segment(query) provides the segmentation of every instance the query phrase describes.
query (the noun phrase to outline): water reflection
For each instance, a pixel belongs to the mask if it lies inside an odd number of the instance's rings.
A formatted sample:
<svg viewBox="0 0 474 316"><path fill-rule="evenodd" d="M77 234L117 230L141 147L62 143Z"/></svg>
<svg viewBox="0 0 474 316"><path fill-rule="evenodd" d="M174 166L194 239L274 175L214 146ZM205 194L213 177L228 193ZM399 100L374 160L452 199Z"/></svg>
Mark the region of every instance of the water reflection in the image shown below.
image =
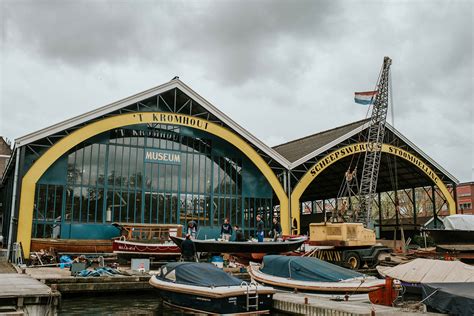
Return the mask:
<svg viewBox="0 0 474 316"><path fill-rule="evenodd" d="M61 307L59 311L59 315L121 315L184 315L184 313L168 308L162 304L157 292L153 291L148 291L140 292L139 291L128 293L119 293L103 295L91 294L88 296L83 295L77 296L70 296L63 297Z"/></svg>

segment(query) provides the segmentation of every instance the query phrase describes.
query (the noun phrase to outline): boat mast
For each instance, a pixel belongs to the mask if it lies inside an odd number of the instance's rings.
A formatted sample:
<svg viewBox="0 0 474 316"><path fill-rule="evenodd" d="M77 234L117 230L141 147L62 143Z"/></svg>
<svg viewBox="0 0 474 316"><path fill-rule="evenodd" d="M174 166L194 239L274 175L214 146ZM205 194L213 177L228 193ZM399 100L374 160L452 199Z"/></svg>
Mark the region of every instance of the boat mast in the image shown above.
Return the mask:
<svg viewBox="0 0 474 316"><path fill-rule="evenodd" d="M357 222L363 222L367 228L371 222L371 211L373 198L376 192L381 156L381 151L384 138L386 119L388 110L389 86L389 71L392 60L388 57L384 57L382 72L378 84L378 90L373 107L370 122L366 146L366 150L360 186L359 193L360 208L357 217Z"/></svg>

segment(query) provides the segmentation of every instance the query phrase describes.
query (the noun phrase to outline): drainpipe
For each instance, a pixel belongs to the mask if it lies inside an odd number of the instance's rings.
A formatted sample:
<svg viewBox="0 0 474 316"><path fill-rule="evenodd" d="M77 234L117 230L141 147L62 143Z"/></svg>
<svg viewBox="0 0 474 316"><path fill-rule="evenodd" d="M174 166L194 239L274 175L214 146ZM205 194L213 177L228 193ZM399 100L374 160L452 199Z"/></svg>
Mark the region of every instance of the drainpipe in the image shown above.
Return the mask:
<svg viewBox="0 0 474 316"><path fill-rule="evenodd" d="M289 217L290 231L290 235L292 235L292 214L291 195L291 171L289 170L287 170L287 187L288 203Z"/></svg>
<svg viewBox="0 0 474 316"><path fill-rule="evenodd" d="M11 212L9 230L8 243L7 252L8 256L10 256L10 252L12 248L12 235L14 220L16 202L17 192L18 173L19 167L19 149L16 149L15 153L16 159L15 164L15 168L12 195Z"/></svg>

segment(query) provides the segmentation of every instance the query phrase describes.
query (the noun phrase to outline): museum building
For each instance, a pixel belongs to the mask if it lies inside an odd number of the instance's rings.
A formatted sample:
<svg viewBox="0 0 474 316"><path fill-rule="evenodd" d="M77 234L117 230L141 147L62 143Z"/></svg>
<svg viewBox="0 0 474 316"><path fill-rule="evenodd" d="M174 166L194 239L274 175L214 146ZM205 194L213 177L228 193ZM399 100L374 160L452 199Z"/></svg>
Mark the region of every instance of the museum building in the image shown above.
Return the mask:
<svg viewBox="0 0 474 316"><path fill-rule="evenodd" d="M366 148L360 137L368 128L369 120L363 120L271 148L260 141L177 78L167 83L19 138L5 170L0 188L1 210L3 214L3 233L9 244L21 241L25 254L29 254L31 238L90 239L108 239L117 236L117 230L111 223L132 223L185 224L192 220L198 223L200 238L216 237L224 219L228 218L232 224L241 226L247 237L255 234L257 213L262 215L266 229L270 229L272 216L279 216L285 234L303 232L304 216L319 213L316 209L308 214L304 209L304 201L311 201L311 209L319 201L337 197L339 183L350 157L363 154ZM388 124L387 142L382 150L384 156L394 157L400 161L398 173L401 185L397 189L414 189L420 187L429 187L441 197L439 206L433 205L433 216L440 208L456 213L456 203L452 202L456 179ZM386 164L381 166L379 184L380 192L389 190L390 175Z"/></svg>

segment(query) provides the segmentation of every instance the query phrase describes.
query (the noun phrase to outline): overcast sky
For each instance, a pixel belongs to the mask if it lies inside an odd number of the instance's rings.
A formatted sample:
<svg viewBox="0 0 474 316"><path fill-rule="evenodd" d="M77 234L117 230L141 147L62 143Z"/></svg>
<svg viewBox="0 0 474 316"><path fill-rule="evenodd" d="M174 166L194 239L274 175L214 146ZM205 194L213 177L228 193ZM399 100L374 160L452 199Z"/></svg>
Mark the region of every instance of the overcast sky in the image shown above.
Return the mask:
<svg viewBox="0 0 474 316"><path fill-rule="evenodd" d="M270 146L364 118L368 109L353 102L353 92L374 89L384 55L393 58L392 68L394 124L397 129L461 181L474 181L473 78L473 1L241 1L41 1L1 0L0 134L13 139L168 81L175 75L237 122Z"/></svg>

